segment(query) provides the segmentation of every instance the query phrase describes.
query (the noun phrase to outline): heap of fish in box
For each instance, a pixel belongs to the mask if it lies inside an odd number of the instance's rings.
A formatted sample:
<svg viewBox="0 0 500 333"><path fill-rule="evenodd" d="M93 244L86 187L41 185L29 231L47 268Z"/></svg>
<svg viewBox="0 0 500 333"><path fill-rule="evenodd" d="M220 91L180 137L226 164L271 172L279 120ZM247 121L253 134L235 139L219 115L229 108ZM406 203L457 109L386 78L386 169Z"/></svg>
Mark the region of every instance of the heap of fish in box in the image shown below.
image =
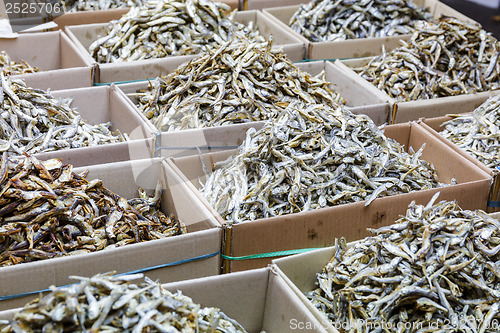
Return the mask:
<svg viewBox="0 0 500 333"><path fill-rule="evenodd" d="M0 66L4 75L8 76L9 75L16 75L39 72L39 68L32 66L23 60L17 61L12 60L10 56L3 50L0 54Z"/></svg>
<svg viewBox="0 0 500 333"><path fill-rule="evenodd" d="M159 211L159 202L162 188L159 184L153 197L149 197L143 190L139 188L139 197L128 200L107 189L99 179L86 180L85 174L74 174L72 165L65 165L59 160L40 161L30 155L22 160L9 158L5 152L0 161L0 267L38 260L97 251L150 240L160 239L186 233L185 226Z"/></svg>
<svg viewBox="0 0 500 333"><path fill-rule="evenodd" d="M414 29L415 22L419 20L431 21L433 17L429 12L428 8L417 6L412 0L363 0L359 1L345 0L334 1L330 0L314 0L306 4L301 5L291 18L289 24L292 29L312 42L323 42L362 38L394 36L411 33Z"/></svg>
<svg viewBox="0 0 500 333"><path fill-rule="evenodd" d="M500 271L498 267L500 247L500 222L480 210L474 211L463 210L454 202L444 201L434 204L438 194L426 206L411 204L405 216L401 217L395 224L370 231L375 235L347 245L343 241L337 242L335 255L317 276L318 288L306 294L310 301L329 318L335 327L342 327L341 332L372 332L379 327L404 328L404 332L413 333L426 331L453 332L474 332L489 333L498 332L497 324L500 317Z"/></svg>
<svg viewBox="0 0 500 333"><path fill-rule="evenodd" d="M219 332L246 333L245 329L236 321L230 318L217 308L211 307L204 307L199 304L194 303L190 297L183 295L181 291L173 293L165 289L158 283L146 278L146 282L137 284L130 282L135 279L141 278L142 274L115 276L108 274L99 274L89 278L83 277L70 277L81 282L66 287L54 288L50 293L31 302L14 315L12 320L0 320L0 333L23 332L123 332L127 333L150 332Z"/></svg>
<svg viewBox="0 0 500 333"><path fill-rule="evenodd" d="M500 88L500 42L477 24L463 22L452 18L441 18L438 23L422 23L416 26L416 30L408 42L401 41L402 46L374 58L366 66L354 69L364 78L398 101L408 101L466 94L471 94Z"/></svg>
<svg viewBox="0 0 500 333"><path fill-rule="evenodd" d="M263 40L253 25L246 26L234 21L235 11L228 15L225 13L231 9L228 5L208 0L189 0L183 1L167 0L145 2L141 7L134 7L118 21L112 21L109 25L107 35L99 38L90 45L89 50L92 56L100 63L109 63L194 54L197 54L205 50L222 45L231 38L233 34L238 32L251 38Z"/></svg>
<svg viewBox="0 0 500 333"><path fill-rule="evenodd" d="M194 60L184 64L167 76L155 79L146 91L129 95L136 98L139 110L161 131L175 131L184 129L210 127L230 124L275 119L283 107L293 100L300 100L306 103L323 103L327 105L335 105L345 102L341 96L329 89L329 83L324 80L322 76L312 77L298 68L280 51L272 49L272 42L260 42L240 35L218 48L204 53Z"/></svg>
<svg viewBox="0 0 500 333"><path fill-rule="evenodd" d="M71 99L62 100L54 98L50 93L39 89L29 88L22 80L6 79L2 74L0 79L2 92L2 108L0 112L0 152L10 152L21 155L25 153L41 153L65 149L85 147L124 141L126 138L119 133L115 134L110 131L110 123L92 125L84 121L76 109L70 107Z"/></svg>
<svg viewBox="0 0 500 333"><path fill-rule="evenodd" d="M497 126L500 122L500 95L490 98L471 113L470 114L452 115L453 119L446 122L441 125L444 129L439 133L443 136L489 167L494 168L500 165L500 131Z"/></svg>
<svg viewBox="0 0 500 333"><path fill-rule="evenodd" d="M250 129L237 154L224 161L216 163L201 192L222 217L230 223L235 223L277 216L348 203L364 201L368 206L375 198L442 186L432 165L420 159L423 147L415 154L406 153L400 144L384 136L371 119L364 115L356 115L341 106L333 108L323 104L306 104L302 101L292 101L282 108L281 113L274 122L267 122L261 130Z"/></svg>

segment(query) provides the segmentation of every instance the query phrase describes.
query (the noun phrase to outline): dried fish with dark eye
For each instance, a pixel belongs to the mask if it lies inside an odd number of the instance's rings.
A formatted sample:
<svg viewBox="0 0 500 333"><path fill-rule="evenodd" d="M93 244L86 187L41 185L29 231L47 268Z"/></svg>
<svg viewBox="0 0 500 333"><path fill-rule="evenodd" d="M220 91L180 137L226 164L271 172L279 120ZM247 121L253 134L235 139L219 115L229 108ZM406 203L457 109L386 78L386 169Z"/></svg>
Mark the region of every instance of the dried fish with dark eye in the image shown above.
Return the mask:
<svg viewBox="0 0 500 333"><path fill-rule="evenodd" d="M0 66L4 75L8 76L9 75L17 75L31 73L39 72L39 68L32 66L22 59L18 62L12 60L8 54L3 50L0 54Z"/></svg>
<svg viewBox="0 0 500 333"><path fill-rule="evenodd" d="M444 129L439 133L443 136L491 168L497 167L500 163L500 94L490 98L471 113L459 115L448 115L453 117L453 119L445 122L441 125Z"/></svg>
<svg viewBox="0 0 500 333"><path fill-rule="evenodd" d="M314 0L306 4L301 5L290 20L289 25L293 30L302 35L312 42L323 42L362 38L394 36L411 33L414 29L415 20L433 21L433 17L430 13L428 8L417 6L412 0L364 0L360 1L342 0L335 1L331 0Z"/></svg>
<svg viewBox="0 0 500 333"><path fill-rule="evenodd" d="M83 119L76 109L70 108L71 100L56 99L49 93L42 90L27 87L22 80L6 79L2 73L1 80L2 97L3 102L0 111L0 152L9 152L21 155L26 152L34 154L59 150L122 142L127 139L119 133L115 134L110 131L110 123L91 125Z"/></svg>
<svg viewBox="0 0 500 333"><path fill-rule="evenodd" d="M217 47L229 40L234 33L238 32L251 38L260 41L264 40L251 23L247 26L234 21L235 11L228 15L225 13L231 9L227 4L205 0L153 0L144 3L141 7L132 7L129 12L117 21L113 21L108 25L107 35L99 38L89 46L90 54L100 63L110 63L195 54L211 48Z"/></svg>
<svg viewBox="0 0 500 333"><path fill-rule="evenodd" d="M423 147L415 154L406 153L397 142L384 136L371 119L363 115L355 115L343 107L332 108L321 104L305 104L301 102L291 102L273 122L267 122L261 130L250 129L244 141L235 155L226 160L215 164L213 173L207 176L207 180L201 192L207 199L210 205L229 223L236 223L300 212L331 206L363 201L368 206L375 198L442 186L438 181L436 172L430 164L420 159Z"/></svg>
<svg viewBox="0 0 500 333"><path fill-rule="evenodd" d="M213 332L246 333L245 329L235 320L230 318L217 308L211 307L204 307L193 302L191 298L185 295L180 291L173 293L165 289L158 283L146 278L144 283L134 284L133 280L142 278L143 274L113 276L109 273L95 275L89 278L73 276L69 277L80 281L79 283L59 288L51 287L52 291L29 303L14 315L14 319L7 321L0 321L0 333L25 332L132 332Z"/></svg>
<svg viewBox="0 0 500 333"><path fill-rule="evenodd" d="M70 1L62 0L57 0L52 4L61 4L64 12L76 12L96 10L104 10L120 8L128 8L142 5L145 2L141 0L104 0L106 1L98 0L68 0Z"/></svg>
<svg viewBox="0 0 500 333"><path fill-rule="evenodd" d="M456 19L444 17L435 23L427 23L421 22L416 25L416 29L408 43L401 40L402 46L373 59L365 66L353 69L361 76L398 101L409 101L467 94L500 89L500 42L477 24L462 22Z"/></svg>
<svg viewBox="0 0 500 333"><path fill-rule="evenodd" d="M180 66L173 72L165 77L158 78L151 83L147 90L128 95L137 99L138 108L160 131L174 131L193 128L199 128L273 119L281 112L280 104L285 106L292 101L298 100L308 103L322 103L333 106L346 102L337 92L330 90L329 83L325 81L323 73L316 77L312 77L298 68L280 51L272 49L272 42L256 42L239 35L237 38L215 50L204 53L197 58Z"/></svg>
<svg viewBox="0 0 500 333"><path fill-rule="evenodd" d="M161 186L159 182L154 195L151 199L143 190L139 191L139 197L128 200L108 190L99 179L87 180L84 175L74 174L72 165L65 165L59 160L40 161L29 155L24 160L10 159L5 152L0 161L0 267L68 255L92 252L152 240L161 239L186 233L186 228L182 223L164 215L159 209L159 202L161 194Z"/></svg>
<svg viewBox="0 0 500 333"><path fill-rule="evenodd" d="M369 332L371 327L404 327L406 333L428 332L473 332L488 333L499 332L495 324L500 318L500 272L498 265L500 258L500 222L482 211L462 210L457 203L444 201L434 204L439 193L425 206L411 203L406 214L392 225L369 231L374 235L347 246L341 242L336 245L336 254L317 276L317 289L306 294L309 300L333 322L336 327L342 327L339 332ZM362 321L364 325L355 325Z"/></svg>

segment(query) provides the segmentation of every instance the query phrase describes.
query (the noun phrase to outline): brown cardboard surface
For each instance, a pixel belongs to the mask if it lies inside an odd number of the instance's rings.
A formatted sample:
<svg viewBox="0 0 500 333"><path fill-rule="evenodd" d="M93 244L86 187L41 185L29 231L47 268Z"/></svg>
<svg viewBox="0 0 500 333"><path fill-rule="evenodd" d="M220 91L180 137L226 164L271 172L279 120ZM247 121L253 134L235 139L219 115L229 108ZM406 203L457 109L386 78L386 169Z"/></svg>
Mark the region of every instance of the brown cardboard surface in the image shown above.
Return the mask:
<svg viewBox="0 0 500 333"><path fill-rule="evenodd" d="M79 55L77 50L66 35L61 32L47 32L42 34L38 33L29 33L21 34L16 38L0 38L0 50L6 51L11 58L16 61L23 60L27 61L30 65L38 67L42 71L50 71L63 68L84 67L87 65Z"/></svg>
<svg viewBox="0 0 500 333"><path fill-rule="evenodd" d="M278 7L295 5L304 4L309 2L311 1L305 0L273 0L269 1L263 0L245 0L243 5L243 9L246 10L261 10L267 8L273 8Z"/></svg>
<svg viewBox="0 0 500 333"><path fill-rule="evenodd" d="M45 90L62 90L89 87L93 86L93 80L92 69L88 67L79 67L77 68L68 68L49 71L25 74L12 76L13 79L21 79L30 87Z"/></svg>
<svg viewBox="0 0 500 333"><path fill-rule="evenodd" d="M152 153L150 137L154 130L149 127L133 109L129 102L122 95L117 92L115 86L111 87L96 87L53 91L52 95L59 98L70 97L74 98L73 102L71 106L76 107L83 119L93 124L98 123L112 122L111 130L118 130L129 135L131 141L91 147L75 148L34 155L39 159L54 158L60 158L76 166L84 166L99 163L106 163L124 160L150 157Z"/></svg>
<svg viewBox="0 0 500 333"><path fill-rule="evenodd" d="M310 42L305 38L288 27L289 22L294 13L299 9L299 5L289 6L263 9L263 13L281 23L289 33L297 37L300 36L302 40L306 42L309 47L307 54L307 58L312 59L335 59L365 57L377 55L382 53L382 45L386 51L399 46L399 39L409 40L410 35L403 35L390 37L370 38L330 42ZM448 6L443 4L436 0L420 0L415 2L419 5L429 8L434 17L438 18L442 15L450 16L471 22L475 22L474 21Z"/></svg>
<svg viewBox="0 0 500 333"><path fill-rule="evenodd" d="M281 28L281 26L258 11L245 11L243 12L237 12L235 16L235 21L245 24L248 24L251 20L257 26L261 34L266 37L273 36L273 43L274 47L282 47L284 53L293 61L299 61L303 59L305 54L305 44L300 40L289 34ZM88 50L90 44L101 36L105 35L108 23L97 23L93 24L74 26L66 26L65 31L70 38L75 44L81 55L85 60L85 63L89 66L96 62L91 56ZM162 65L161 59L150 59L146 60L142 60L141 64L150 64ZM104 68L108 67L113 68L112 64L100 64L99 66ZM133 80L138 78L128 78L117 80L120 81ZM166 60L175 57L167 57L163 60Z"/></svg>
<svg viewBox="0 0 500 333"><path fill-rule="evenodd" d="M224 240L229 249L224 254L236 257L292 249L322 247L330 245L336 237L345 236L348 241L356 240L367 235L366 228L383 226L394 222L399 215L405 212L409 203L414 200L418 203L427 203L436 192L441 192L440 199L457 200L464 209L485 209L487 197L492 179L489 175L464 157L458 154L450 147L437 138L431 135L417 123L386 126L386 135L400 142L407 149L411 146L416 152L424 142L426 145L421 158L435 165L440 181L449 183L453 177L458 181L457 185L375 199L367 208L362 202L343 205L300 213L242 223L227 227L225 232L232 235ZM194 200L200 200L214 213L217 219L223 223L222 218L213 209L197 190L205 181L205 175L199 155L168 160L167 164L186 182L192 193L188 194ZM234 271L261 267L269 263L270 259L253 259L251 260L231 261L229 270ZM205 165L210 172L214 162L223 160L235 153L235 150L202 155Z"/></svg>
<svg viewBox="0 0 500 333"><path fill-rule="evenodd" d="M163 287L173 292L180 290L183 294L192 298L194 302L199 303L203 306L220 308L225 314L239 322L249 333L257 333L263 330L270 332L326 332L314 316L310 313L284 279L270 268L256 270L195 279L186 281L162 284ZM18 309L0 312L0 319L10 320ZM299 329L300 324L307 325L312 329ZM164 282L165 274L159 277L159 282Z"/></svg>
<svg viewBox="0 0 500 333"><path fill-rule="evenodd" d="M193 220L182 220L187 226L188 234L164 239L129 245L123 247L86 254L50 259L0 268L0 296L11 295L40 290L47 288L51 285L61 286L72 282L67 277L71 275L89 276L101 272L116 271L120 273L153 266L177 262L186 259L193 258L217 252L220 246L220 230L213 217L198 216ZM87 168L89 172L87 179L101 179L106 187L118 194L129 198L137 196L137 186L142 187L150 193L159 179L165 184L164 166L160 159L148 160L143 160L91 166ZM218 274L219 270L219 260L217 255L209 258L164 268L148 271L147 275L154 280L162 276L164 282L174 281ZM33 296L0 301L0 309L7 309L24 305ZM168 214L172 212L169 208L167 191L164 190L161 200L161 210ZM82 172L83 168L76 168L74 172Z"/></svg>

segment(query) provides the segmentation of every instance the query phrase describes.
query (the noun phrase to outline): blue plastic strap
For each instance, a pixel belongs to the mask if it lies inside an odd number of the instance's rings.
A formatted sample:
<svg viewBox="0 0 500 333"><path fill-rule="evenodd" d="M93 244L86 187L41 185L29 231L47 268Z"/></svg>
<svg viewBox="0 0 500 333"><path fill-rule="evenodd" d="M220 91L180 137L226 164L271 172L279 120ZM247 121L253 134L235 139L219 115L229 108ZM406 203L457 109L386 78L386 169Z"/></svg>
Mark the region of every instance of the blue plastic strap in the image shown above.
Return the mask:
<svg viewBox="0 0 500 333"><path fill-rule="evenodd" d="M180 265L182 264L214 257L220 254L220 250L216 252L191 258L169 263L154 266L136 270L124 273L116 274L116 276L120 276L124 275L141 273L146 272L157 269L173 266ZM0 296L0 301L10 300L23 297L51 291L51 289L46 289L23 293L14 295ZM73 284L69 284L67 285L60 286L57 288L67 287Z"/></svg>
<svg viewBox="0 0 500 333"><path fill-rule="evenodd" d="M498 208L500 208L500 201L488 201L487 203L487 207Z"/></svg>

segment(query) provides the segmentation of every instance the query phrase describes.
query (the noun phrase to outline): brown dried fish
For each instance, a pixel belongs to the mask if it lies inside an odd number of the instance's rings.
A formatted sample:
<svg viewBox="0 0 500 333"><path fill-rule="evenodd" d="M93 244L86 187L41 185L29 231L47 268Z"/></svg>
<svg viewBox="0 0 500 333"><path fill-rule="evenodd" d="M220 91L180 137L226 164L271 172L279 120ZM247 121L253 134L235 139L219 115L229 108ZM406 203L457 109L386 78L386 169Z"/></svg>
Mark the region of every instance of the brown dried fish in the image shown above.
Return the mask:
<svg viewBox="0 0 500 333"><path fill-rule="evenodd" d="M115 194L105 187L100 179L87 180L84 175L74 174L72 165L65 165L59 160L40 161L29 155L23 160L9 159L5 152L0 161L0 267L22 263L74 254L85 253L178 235L186 232L182 223L174 221L172 217L168 217L159 211L160 187L157 187L154 197L150 198L140 189L140 197L128 200Z"/></svg>
<svg viewBox="0 0 500 333"><path fill-rule="evenodd" d="M5 51L1 51L0 54L0 66L5 76L12 75L17 75L31 73L39 72L39 68L31 66L25 60L20 60L19 62L13 61Z"/></svg>

